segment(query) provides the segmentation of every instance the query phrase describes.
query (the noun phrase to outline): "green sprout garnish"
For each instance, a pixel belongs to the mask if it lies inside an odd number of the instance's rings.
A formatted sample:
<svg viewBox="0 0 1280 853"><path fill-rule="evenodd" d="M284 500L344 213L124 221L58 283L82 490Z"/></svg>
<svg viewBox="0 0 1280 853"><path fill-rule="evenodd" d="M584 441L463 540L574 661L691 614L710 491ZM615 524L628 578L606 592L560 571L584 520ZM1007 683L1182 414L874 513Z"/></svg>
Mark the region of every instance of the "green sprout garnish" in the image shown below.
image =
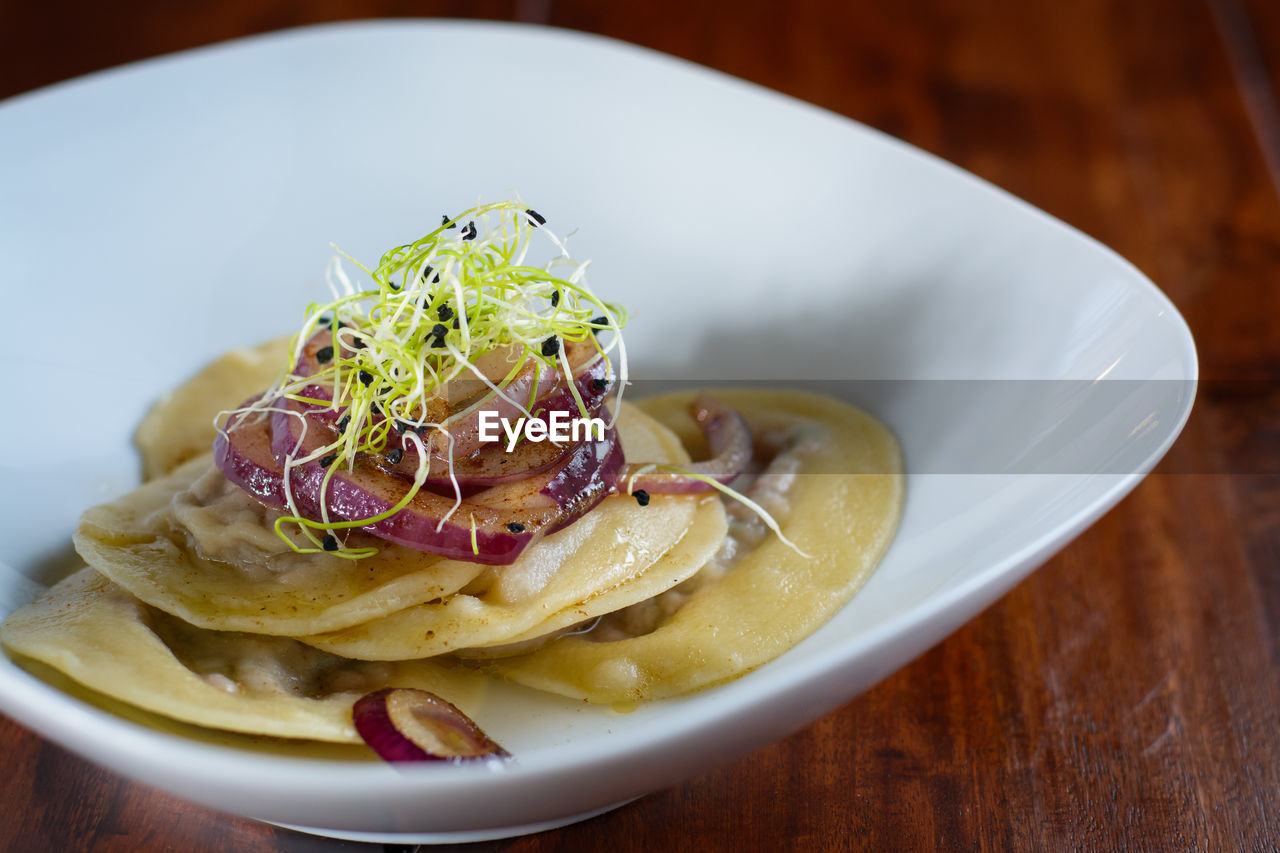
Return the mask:
<svg viewBox="0 0 1280 853"><path fill-rule="evenodd" d="M372 270L343 254L371 280L372 286L357 291L336 257L330 268L331 302L309 305L300 330L291 342L291 372L261 398L237 413L280 411L283 400L327 407L340 415L338 440L307 455L285 459L284 491L289 512L274 523L277 534L297 553L329 552L354 560L376 553L375 548L350 548L331 535L336 531L362 527L393 515L414 499L428 475L432 450L423 434L448 444L449 474L455 485L455 506L439 523L441 527L461 504L461 493L453 476L451 422L459 413L448 410L449 383L471 379L483 385L487 396L499 396L528 415L535 398L513 399L505 390L527 367L539 381L549 371L561 371L582 415L588 414L571 372L565 343L588 344L603 358L616 347L618 354L616 416L627 379L627 358L620 331L628 319L623 307L597 299L586 283L586 265L570 258L564 241L546 228L544 218L516 199L475 207L444 221L422 239L387 251ZM393 454L403 443L418 451L418 466L411 488L395 506L369 519L330 520L325 498L331 479L340 466L353 466L358 454ZM325 467L319 522L302 517L292 493L289 472L293 466L319 459ZM293 372L317 333L328 334L326 345L315 355L321 369L305 377ZM488 376L477 363L488 354L509 360L511 367L499 380ZM539 235L551 243L552 258L539 266L528 259ZM287 525L296 525L311 546L301 545L285 534ZM312 385L331 390L331 400L307 394Z"/></svg>
<svg viewBox="0 0 1280 853"><path fill-rule="evenodd" d="M726 485L713 478L676 465L657 463L650 463L637 468L627 479L626 494L634 494L636 482L639 478L652 471L658 470L674 474L707 484L722 494L740 503L760 518L767 528L777 535L781 542L802 557L811 559L812 555L804 551L783 533L780 526L770 513L745 494Z"/></svg>

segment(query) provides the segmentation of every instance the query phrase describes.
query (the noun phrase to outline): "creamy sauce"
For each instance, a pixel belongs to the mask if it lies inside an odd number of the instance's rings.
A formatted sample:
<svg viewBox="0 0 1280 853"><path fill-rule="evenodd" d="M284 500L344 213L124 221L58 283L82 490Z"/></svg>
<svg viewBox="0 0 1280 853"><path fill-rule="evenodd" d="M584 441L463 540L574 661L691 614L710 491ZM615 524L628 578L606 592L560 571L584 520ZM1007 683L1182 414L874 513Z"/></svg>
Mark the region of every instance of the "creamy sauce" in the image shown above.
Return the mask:
<svg viewBox="0 0 1280 853"><path fill-rule="evenodd" d="M325 682L325 672L341 667L345 662L295 641L241 633L215 633L194 627L181 620L159 611L148 609L143 619L182 664L209 684L229 693L244 692L263 695L321 696L333 691Z"/></svg>
<svg viewBox="0 0 1280 853"><path fill-rule="evenodd" d="M247 574L261 578L271 573L271 558L287 548L272 528L275 515L226 479L215 467L211 467L188 487L176 493L167 511L171 530L184 537L192 553L204 559L236 564Z"/></svg>
<svg viewBox="0 0 1280 853"><path fill-rule="evenodd" d="M339 572L350 563L326 553L298 553L287 546L275 531L274 523L282 514L263 505L232 484L212 465L186 488L178 490L163 513L164 522L185 547L192 558L234 566L248 578L263 580L280 577L296 571L313 571L318 567ZM386 543L360 531L352 531L345 538L353 548L372 544L380 548L384 558L424 559L421 553ZM284 525L283 532L297 548L315 549L294 525Z"/></svg>

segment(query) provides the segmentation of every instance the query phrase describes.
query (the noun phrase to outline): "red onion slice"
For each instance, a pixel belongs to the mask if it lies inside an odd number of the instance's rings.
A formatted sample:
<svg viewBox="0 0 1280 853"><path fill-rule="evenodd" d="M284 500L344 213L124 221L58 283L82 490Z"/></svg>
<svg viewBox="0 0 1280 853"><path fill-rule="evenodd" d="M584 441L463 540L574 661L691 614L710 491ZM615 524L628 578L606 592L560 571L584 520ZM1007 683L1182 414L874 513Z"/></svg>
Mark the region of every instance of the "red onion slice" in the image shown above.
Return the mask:
<svg viewBox="0 0 1280 853"><path fill-rule="evenodd" d="M230 482L267 505L278 508L286 506L283 484L283 473L272 450L270 429L266 414L257 415L258 420L247 420L243 414L230 416L224 429L216 435L213 448L215 466ZM260 397L255 397L245 402L244 406L252 405Z"/></svg>
<svg viewBox="0 0 1280 853"><path fill-rule="evenodd" d="M455 499L423 490L392 516L362 525L362 529L388 541L455 559L488 564L510 564L538 537L571 524L613 491L624 459L615 429L607 431L603 439L582 442L563 464L548 473L493 487L466 498L455 511ZM297 508L307 519L320 520L320 494L325 489L325 502L334 521L369 519L389 511L403 497L410 484L357 458L354 468L342 466L335 470L324 489L326 470L317 460L295 463L290 470L290 485ZM231 432L230 446L217 465L229 479L269 504L282 490L282 459L305 457L330 444L334 438L315 423L303 434L299 415L277 410L270 416L270 446L274 455L268 468L258 456L265 424L253 422ZM267 468L266 472L252 472L255 467Z"/></svg>
<svg viewBox="0 0 1280 853"><path fill-rule="evenodd" d="M577 407L570 391L564 386L565 378L558 365L554 369L544 366L536 375L532 365L528 365L503 389L502 396L488 389L477 401L460 411L451 413L445 425L450 432L453 456L468 456L484 446L479 437L480 412L493 411L500 418L514 419L525 415L521 408L528 400L535 400L529 411L534 414L561 409L577 415ZM598 407L604 396L604 391L596 392L591 390L594 379L606 377L608 363L592 346L582 343L566 342L565 356L589 411ZM548 405L543 402L552 398L559 387L569 404L555 403ZM437 451L446 452L447 439L438 433L434 440ZM453 381L463 386L484 384L471 377ZM586 400L588 396L595 398L595 406Z"/></svg>
<svg viewBox="0 0 1280 853"><path fill-rule="evenodd" d="M689 410L706 438L712 458L708 460L683 466L685 471L726 485L739 476L751 461L753 454L753 441L749 425L736 410L726 407L711 395L700 394L691 405ZM647 466L642 463L634 463L623 468L620 480L620 490L633 492L643 490L650 494L690 494L714 491L715 487L702 480L682 474L651 471L635 476Z"/></svg>
<svg viewBox="0 0 1280 853"><path fill-rule="evenodd" d="M485 445L471 456L455 458L452 467L453 480L449 475L450 467L447 459L432 452L429 472L423 484L426 489L450 497L454 495L454 478L465 497L487 488L543 474L566 460L582 442L573 442L557 445L549 441L537 442L522 442L509 453L506 449L507 437L503 433L500 441ZM391 445L400 447L403 453L398 462L393 463L385 456L369 456L370 460L384 471L406 481L414 481L420 458L415 444L403 437L398 443L393 437Z"/></svg>
<svg viewBox="0 0 1280 853"><path fill-rule="evenodd" d="M353 720L360 737L382 758L391 763L435 761L461 762L482 759L507 759L511 755L485 734L470 718L451 703L427 691L408 688L386 688L363 696L353 707Z"/></svg>
<svg viewBox="0 0 1280 853"><path fill-rule="evenodd" d="M450 393L435 399L440 403L438 410L429 412L427 419L445 423L453 440L450 450L449 439L436 431L428 437L434 456L443 458L451 452L455 459L465 458L484 448L479 436L479 417L481 411L493 411L500 417L513 419L524 415L521 408L509 401L536 401L528 409L536 415L561 410L575 417L579 414L576 400L565 383L565 377L559 368L537 370L529 362L499 395L472 374L465 374L449 383ZM588 412L594 412L603 404L608 392L608 362L591 343L567 341L564 352L574 376L574 382ZM317 374L323 366L315 357L318 351L332 346L332 333L323 329L305 344L301 357L294 367L294 375L305 378ZM301 391L302 396L320 400L332 400L332 388L312 383ZM345 414L345 410L311 405L312 416L335 423ZM382 415L374 415L373 422L382 421ZM343 349L343 355L350 355L352 351ZM489 378L496 383L502 376ZM452 408L446 397L453 399Z"/></svg>
<svg viewBox="0 0 1280 853"><path fill-rule="evenodd" d="M618 475L626 465L624 451L615 429L605 431L605 441L587 441L542 488L540 493L556 502L561 507L562 515L548 526L546 533L553 533L572 524L617 490Z"/></svg>
<svg viewBox="0 0 1280 853"><path fill-rule="evenodd" d="M547 481L540 479L532 486L534 505L517 501L506 507L478 506L465 501L447 522L439 523L454 507L454 499L421 492L404 510L364 529L383 539L451 558L488 564L509 564L566 512L551 500L535 492ZM285 511L284 473L272 447L276 440L268 420L234 422L226 437L219 436L215 443L215 464L228 480L272 508ZM372 517L390 508L405 493L406 483L368 467L364 472L395 484L381 486L385 493L370 492L336 474L331 487L329 505L333 521ZM294 468L290 479L296 506L302 516L318 521L320 514L316 496L324 471L313 461L313 473ZM472 520L476 523L473 541Z"/></svg>
<svg viewBox="0 0 1280 853"><path fill-rule="evenodd" d="M525 442L509 453L506 449L508 437L500 425L496 431L500 438L496 442L480 444L478 449L468 454L463 452L466 445L455 440L453 459L454 475L465 489L495 485L543 472L562 460L576 447L577 443ZM574 379L589 418L602 416L602 409L609 387L604 381L607 364L602 358ZM535 402L531 409L535 419L549 424L552 413L562 412L572 419L579 416L577 403L568 387L562 382L547 396ZM402 437L399 443L404 453L397 464L378 462L389 471L407 479L413 479L417 470L419 457L415 445ZM448 455L439 449L443 436L436 431L425 437L433 444L431 470L436 471L448 470ZM432 490L453 492L450 478L430 475L425 485ZM520 418L524 416L508 407L484 406L482 410L498 412L500 417ZM478 442L478 411L476 411L475 438ZM460 428L456 425L450 428L451 434Z"/></svg>

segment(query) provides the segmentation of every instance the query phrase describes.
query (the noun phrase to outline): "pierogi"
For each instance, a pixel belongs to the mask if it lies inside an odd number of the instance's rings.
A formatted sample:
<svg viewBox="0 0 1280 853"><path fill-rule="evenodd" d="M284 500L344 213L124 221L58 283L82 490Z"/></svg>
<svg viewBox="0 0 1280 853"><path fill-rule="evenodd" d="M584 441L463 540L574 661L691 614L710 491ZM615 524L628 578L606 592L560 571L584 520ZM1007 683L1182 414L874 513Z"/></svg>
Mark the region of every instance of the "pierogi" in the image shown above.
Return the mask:
<svg viewBox="0 0 1280 853"><path fill-rule="evenodd" d="M645 506L625 492L606 498L579 521L534 543L510 565L492 566L437 556L353 533L350 542L377 542L378 554L354 561L326 553L295 553L272 530L279 513L228 484L206 455L216 415L270 384L279 343L223 357L164 400L147 417L137 436L148 481L129 495L85 512L74 541L87 565L0 624L0 641L21 661L38 661L107 696L164 716L215 729L338 743L360 743L351 721L351 704L362 694L389 686L423 688L464 706L486 679L502 679L596 704L658 700L719 684L775 659L826 622L863 584L891 542L904 496L899 451L891 434L873 418L832 399L784 390L712 392L741 414L759 438L756 471L733 485L775 518L789 545L739 502L722 494L653 495ZM628 461L684 465L703 448L700 433L686 411L693 395L678 394L621 405L616 424Z"/></svg>

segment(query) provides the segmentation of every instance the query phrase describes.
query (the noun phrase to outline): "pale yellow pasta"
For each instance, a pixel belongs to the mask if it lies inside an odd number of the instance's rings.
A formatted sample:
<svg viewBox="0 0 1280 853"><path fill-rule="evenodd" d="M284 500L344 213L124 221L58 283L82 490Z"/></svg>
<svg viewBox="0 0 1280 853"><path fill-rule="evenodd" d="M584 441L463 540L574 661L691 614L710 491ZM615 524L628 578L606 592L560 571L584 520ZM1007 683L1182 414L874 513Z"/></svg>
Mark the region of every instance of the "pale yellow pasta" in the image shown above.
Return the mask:
<svg viewBox="0 0 1280 853"><path fill-rule="evenodd" d="M610 498L580 521L538 545L536 558L519 571L520 562L492 570L492 583L479 579L480 590L459 592L440 601L416 605L383 618L333 633L300 638L309 644L333 653L359 659L394 660L428 657L455 650L518 642L523 634L539 630L568 608L593 615L592 598L624 590L633 594L641 578L650 577L671 586L696 572L717 548L725 526L723 508L718 500L693 497L654 497L649 506L638 510L635 499L624 495ZM639 599L625 593L614 596L620 607ZM649 583L650 594L661 589Z"/></svg>
<svg viewBox="0 0 1280 853"><path fill-rule="evenodd" d="M483 687L481 677L437 661L368 664L346 660L314 650L292 639L200 630L146 606L87 567L68 578L0 624L0 642L15 652L59 670L85 686L148 711L203 726L241 732L342 743L361 743L351 719L351 705L363 694L390 685L421 688L449 696L466 707L474 707Z"/></svg>
<svg viewBox="0 0 1280 853"><path fill-rule="evenodd" d="M141 456L144 479L149 480L169 473L185 462L208 452L215 435L214 418L220 411L234 409L245 400L269 387L281 376L288 357L288 338L281 338L250 348L230 351L204 368L188 381L160 399L139 424L134 437Z"/></svg>
<svg viewBox="0 0 1280 853"><path fill-rule="evenodd" d="M453 561L383 542L377 555L355 564L326 553L297 554L288 549L270 529L277 514L242 494L232 495L221 507L225 531L242 530L245 534L236 543L234 560L202 556L192 547L187 530L173 523L173 503L209 470L209 459L203 456L111 503L88 510L82 518L74 537L77 551L88 564L147 603L203 628L290 636L345 627L454 592L486 568L477 564Z"/></svg>
<svg viewBox="0 0 1280 853"><path fill-rule="evenodd" d="M691 595L675 613L647 634L608 642L595 642L587 636L565 636L528 655L495 661L493 670L521 684L592 702L609 703L647 701L682 694L729 680L778 657L821 626L856 593L887 549L897 525L904 494L898 446L889 431L868 415L824 397L800 393L717 391L717 395L755 423L792 421L798 429L817 424L828 436L800 459L800 472L786 494L790 510L780 519L784 533L809 555L803 556L772 536L742 558L729 572ZM687 395L646 400L646 408L663 420L678 426Z"/></svg>
<svg viewBox="0 0 1280 853"><path fill-rule="evenodd" d="M87 563L147 603L200 627L296 637L348 629L358 638L370 636L363 624L381 619L387 627L374 631L373 640L317 639L317 644L354 657L402 659L502 641L589 595L612 588L643 571L670 550L695 519L696 498L664 497L643 508L630 498L610 498L577 523L536 543L510 565L493 567L440 557L375 540L380 553L354 563L326 553L294 554L271 530L277 513L246 496L209 467L208 459L197 459L119 499L86 512L74 536L77 550ZM623 444L646 459L678 463L688 459L675 436L644 414L624 404L617 425ZM482 588L474 595L456 595L467 584ZM409 630L420 647L404 637Z"/></svg>
<svg viewBox="0 0 1280 853"><path fill-rule="evenodd" d="M612 496L575 524L538 542L511 565L493 567L442 558L372 539L379 555L352 563L327 553L296 554L280 541L271 525L278 514L240 492L211 467L212 417L271 383L284 349L279 342L217 361L155 408L137 433L147 472L159 476L126 497L86 512L74 538L87 567L0 625L0 642L25 659L51 667L92 690L158 715L213 729L336 743L357 743L350 706L363 693L386 686L419 687L472 706L491 676L593 703L633 703L679 695L727 681L778 657L821 626L856 593L890 544L904 499L899 450L891 434L869 415L817 395L775 391L716 391L717 397L746 416L757 436L804 436L786 445L752 491L803 555L772 533L743 505L717 495L655 495L646 507L627 495ZM705 445L687 410L691 395L671 395L621 409L618 426L628 461L683 465ZM602 617L587 633L559 634Z"/></svg>
<svg viewBox="0 0 1280 853"><path fill-rule="evenodd" d="M724 541L727 526L722 502L718 496L706 495L699 501L698 516L680 541L656 563L641 573L610 589L591 594L574 604L564 608L526 631L506 638L502 646L467 649L469 657L505 656L516 653L509 646L530 644L568 628L647 600L681 584L699 572Z"/></svg>

